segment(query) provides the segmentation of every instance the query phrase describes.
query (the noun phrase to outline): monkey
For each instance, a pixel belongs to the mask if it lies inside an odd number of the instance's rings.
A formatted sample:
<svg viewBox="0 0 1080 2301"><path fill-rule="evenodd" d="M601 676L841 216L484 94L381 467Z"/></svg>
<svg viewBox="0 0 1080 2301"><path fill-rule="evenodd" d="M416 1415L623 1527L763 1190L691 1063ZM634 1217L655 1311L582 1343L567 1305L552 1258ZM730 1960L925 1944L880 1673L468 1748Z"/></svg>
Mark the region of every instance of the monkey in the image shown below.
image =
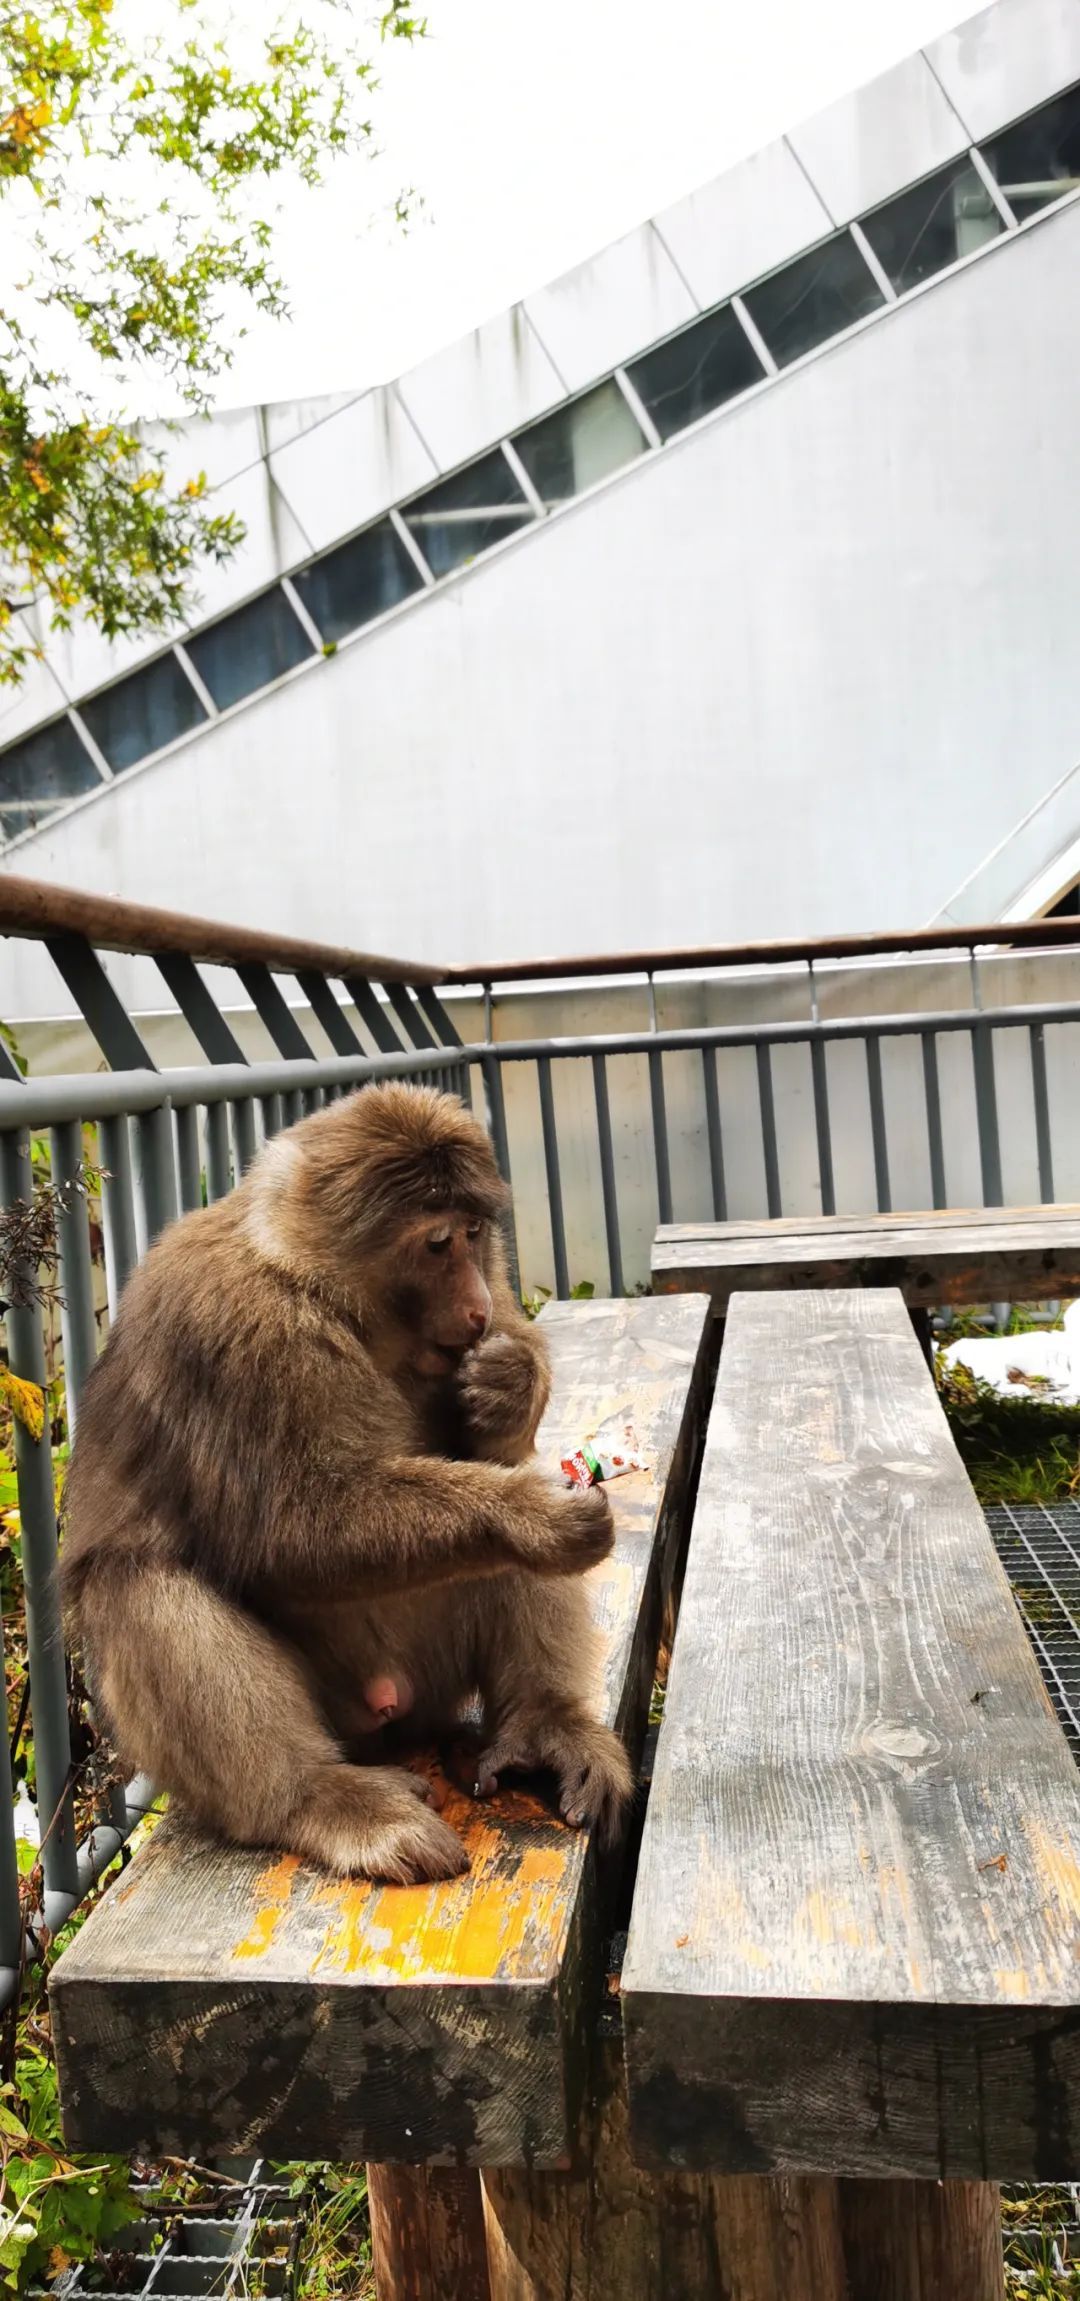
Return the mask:
<svg viewBox="0 0 1080 2301"><path fill-rule="evenodd" d="M568 1490L541 1471L534 1444L551 1385L545 1341L513 1296L500 1223L508 1199L487 1134L457 1097L395 1082L367 1086L272 1137L230 1195L167 1226L129 1279L104 1348L85 1384L64 1498L62 1601L108 1734L124 1761L143 1770L199 1825L227 1841L297 1854L337 1874L404 1884L462 1875L469 1859L422 1773L385 1761L387 1732L443 1737L478 1699L483 1721L473 1787L486 1796L514 1769L554 1772L562 1817L615 1838L632 1786L626 1748L589 1706L598 1652L582 1575L612 1551L614 1520L602 1489Z"/></svg>

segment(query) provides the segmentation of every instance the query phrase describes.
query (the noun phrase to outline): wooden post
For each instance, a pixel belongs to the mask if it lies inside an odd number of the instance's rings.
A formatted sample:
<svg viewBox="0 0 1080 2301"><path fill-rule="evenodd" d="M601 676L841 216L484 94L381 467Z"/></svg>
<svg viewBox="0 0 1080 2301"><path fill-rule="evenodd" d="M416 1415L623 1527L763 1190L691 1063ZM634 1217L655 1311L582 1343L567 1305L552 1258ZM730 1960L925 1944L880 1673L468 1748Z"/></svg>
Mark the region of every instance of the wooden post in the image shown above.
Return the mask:
<svg viewBox="0 0 1080 2301"><path fill-rule="evenodd" d="M367 2169L373 2256L378 2301L490 2301L483 2210L479 2175L471 2169L371 2165Z"/></svg>
<svg viewBox="0 0 1080 2301"><path fill-rule="evenodd" d="M483 2177L492 2301L720 2301L860 2301L847 2286L836 2181L826 2178L775 2179L652 2174L635 2167L629 2155L627 2106L620 2039L605 2036L598 2049L593 2095L584 2124L581 2164L570 2174L486 2170ZM983 2301L983 2295L964 2292L963 2301Z"/></svg>
<svg viewBox="0 0 1080 2301"><path fill-rule="evenodd" d="M962 2301L1004 2301L1004 2276L1000 2194L996 2184L956 2180L938 2182L870 2179L844 2180L839 2183L841 2222L851 2301Z"/></svg>

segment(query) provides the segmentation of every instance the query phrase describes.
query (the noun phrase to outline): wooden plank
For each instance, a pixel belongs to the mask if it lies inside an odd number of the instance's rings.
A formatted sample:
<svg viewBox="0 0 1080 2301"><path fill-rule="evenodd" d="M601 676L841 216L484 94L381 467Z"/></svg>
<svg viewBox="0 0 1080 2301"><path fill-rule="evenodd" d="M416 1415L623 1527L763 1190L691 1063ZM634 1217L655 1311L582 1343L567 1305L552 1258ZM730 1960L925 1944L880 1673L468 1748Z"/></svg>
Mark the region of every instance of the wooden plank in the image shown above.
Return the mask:
<svg viewBox="0 0 1080 2301"><path fill-rule="evenodd" d="M634 2144L644 2164L726 2172L802 2171L965 2178L1059 2179L1080 2159L1080 1786L899 1296L895 1292L736 1296L726 1328L637 1881L623 1989Z"/></svg>
<svg viewBox="0 0 1080 2301"><path fill-rule="evenodd" d="M445 1811L471 1851L471 1875L432 1887L400 1888L336 1882L299 1863L187 1839L163 1826L89 1919L54 1971L51 2000L68 2146L204 2155L213 2152L471 2164L566 2161L584 2052L596 1867L586 1837L570 1831L524 1786L478 1808L451 1791ZM708 1304L690 1299L555 1305L545 1315L555 1374L554 1398L539 1439L541 1458L552 1464L602 1416L629 1401L653 1469L612 1483L617 1550L590 1579L606 1648L602 1711L635 1748L644 1730L661 1607L673 1573L705 1408Z"/></svg>
<svg viewBox="0 0 1080 2301"><path fill-rule="evenodd" d="M716 1314L725 1315L731 1296L736 1292L801 1288L819 1291L848 1286L898 1286L910 1307L998 1300L1042 1300L1080 1293L1080 1210L1073 1208L965 1211L902 1217L892 1215L853 1221L845 1216L737 1224L663 1225L655 1235L651 1261L653 1291L663 1294L685 1290L710 1293Z"/></svg>

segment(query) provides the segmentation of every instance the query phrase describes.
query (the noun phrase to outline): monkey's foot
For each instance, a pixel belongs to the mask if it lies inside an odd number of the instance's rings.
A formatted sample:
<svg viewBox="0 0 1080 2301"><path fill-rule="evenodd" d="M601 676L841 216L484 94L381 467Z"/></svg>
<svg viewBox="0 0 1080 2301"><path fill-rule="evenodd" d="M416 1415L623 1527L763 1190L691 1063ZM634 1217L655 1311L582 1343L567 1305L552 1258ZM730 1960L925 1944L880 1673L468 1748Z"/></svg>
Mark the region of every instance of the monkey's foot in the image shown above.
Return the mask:
<svg viewBox="0 0 1080 2301"><path fill-rule="evenodd" d="M399 1884L428 1882L464 1874L470 1865L462 1840L434 1811L435 1790L425 1777L406 1770L339 1765L322 1766L308 1781L305 1809L294 1817L290 1848L317 1861L336 1874Z"/></svg>
<svg viewBox="0 0 1080 2301"><path fill-rule="evenodd" d="M490 1745L480 1751L475 1758L472 1794L479 1798L493 1795L501 1774L508 1771L551 1771L558 1782L559 1812L570 1826L598 1825L605 1843L616 1838L620 1819L633 1791L633 1776L626 1750L616 1734L590 1718L568 1726L541 1720L510 1722Z"/></svg>

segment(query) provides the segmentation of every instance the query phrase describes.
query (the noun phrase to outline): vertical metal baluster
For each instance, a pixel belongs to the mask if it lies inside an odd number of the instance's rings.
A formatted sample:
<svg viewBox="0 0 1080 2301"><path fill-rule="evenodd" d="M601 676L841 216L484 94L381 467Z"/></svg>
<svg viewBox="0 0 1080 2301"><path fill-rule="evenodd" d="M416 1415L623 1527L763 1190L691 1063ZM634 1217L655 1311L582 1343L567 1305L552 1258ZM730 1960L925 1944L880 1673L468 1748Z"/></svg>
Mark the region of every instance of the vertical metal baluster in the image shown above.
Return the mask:
<svg viewBox="0 0 1080 2301"><path fill-rule="evenodd" d="M931 1030L921 1034L932 1200L933 1209L944 1209L947 1203L939 1074L936 1036Z"/></svg>
<svg viewBox="0 0 1080 2301"><path fill-rule="evenodd" d="M481 1067L489 1131L499 1172L508 1188L512 1183L500 1060L492 1050L481 1057ZM503 1218L503 1231L511 1284L519 1297L521 1292L520 1264L512 1203Z"/></svg>
<svg viewBox="0 0 1080 2301"><path fill-rule="evenodd" d="M819 1179L822 1213L826 1216L833 1216L836 1212L825 1044L815 1037L810 1044L813 1095L819 1169Z"/></svg>
<svg viewBox="0 0 1080 2301"><path fill-rule="evenodd" d="M1040 1197L1043 1204L1053 1204L1055 1199L1044 1024L1039 1023L1029 1025L1029 1038L1038 1162Z"/></svg>
<svg viewBox="0 0 1080 2301"><path fill-rule="evenodd" d="M673 1220L668 1140L662 1054L659 1050L649 1050L648 1058L658 1211L660 1223L669 1223Z"/></svg>
<svg viewBox="0 0 1080 2301"><path fill-rule="evenodd" d="M281 1095L273 1093L259 1098L262 1115L265 1140L269 1141L281 1130L282 1124Z"/></svg>
<svg viewBox="0 0 1080 2301"><path fill-rule="evenodd" d="M42 1839L46 1924L52 1925L56 1912L50 1908L50 1896L78 1894L73 1802L69 1785L70 1763L67 1680L57 1574L57 1526L47 1407L44 1436L36 1442L17 1417L14 1426L34 1736L38 1816ZM11 1306L6 1310L9 1368L14 1375L46 1392L46 1366L43 1325L40 1308ZM19 1200L32 1204L33 1190L29 1134L22 1130L0 1136L0 1187L5 1207ZM13 1271L13 1287L31 1288L37 1275L25 1263Z"/></svg>
<svg viewBox="0 0 1080 2301"><path fill-rule="evenodd" d="M165 1107L139 1114L135 1121L135 1186L136 1229L142 1251L152 1244L163 1228L176 1217L177 1209L175 1151L171 1112Z"/></svg>
<svg viewBox="0 0 1080 2301"><path fill-rule="evenodd" d="M1003 1202L1003 1191L993 1042L991 1028L983 1021L972 1025L971 1040L975 1087L977 1120L984 1206L1000 1206Z"/></svg>
<svg viewBox="0 0 1080 2301"><path fill-rule="evenodd" d="M288 1090L281 1099L283 1104L285 1125L295 1124L306 1114L304 1094L299 1090Z"/></svg>
<svg viewBox="0 0 1080 2301"><path fill-rule="evenodd" d="M241 1179L256 1157L258 1148L254 1102L252 1097L244 1097L237 1100L231 1105L235 1147L235 1171L237 1180Z"/></svg>
<svg viewBox="0 0 1080 2301"><path fill-rule="evenodd" d="M876 1190L878 1211L884 1213L891 1211L891 1191L883 1085L880 1036L867 1034L865 1045Z"/></svg>
<svg viewBox="0 0 1080 2301"><path fill-rule="evenodd" d="M593 1054L592 1067L598 1136L600 1168L609 1271L609 1291L614 1298L626 1293L621 1254L621 1243L606 1065L604 1054Z"/></svg>
<svg viewBox="0 0 1080 2301"><path fill-rule="evenodd" d="M704 1047L702 1051L703 1076L714 1218L721 1223L727 1221L726 1184L723 1151L723 1141L719 1101L716 1048Z"/></svg>
<svg viewBox="0 0 1080 2301"><path fill-rule="evenodd" d="M511 1181L509 1151L500 1062L493 1052L482 1057L482 1070L488 1110L488 1124L499 1172L508 1185Z"/></svg>
<svg viewBox="0 0 1080 2301"><path fill-rule="evenodd" d="M757 1065L759 1100L768 1215L772 1220L782 1215L782 1205L770 1047L767 1041L758 1041L755 1048Z"/></svg>
<svg viewBox="0 0 1080 2301"><path fill-rule="evenodd" d="M206 1114L207 1189L208 1200L213 1203L226 1196L232 1186L232 1175L227 1106L223 1102L208 1104Z"/></svg>
<svg viewBox="0 0 1080 2301"><path fill-rule="evenodd" d="M51 1131L51 1168L53 1183L61 1195L57 1220L58 1268L68 1432L69 1440L74 1438L81 1390L97 1356L88 1207L85 1192L78 1181L83 1155L82 1127L77 1120L55 1125Z"/></svg>
<svg viewBox="0 0 1080 2301"><path fill-rule="evenodd" d="M129 1121L125 1115L107 1117L100 1124L101 1157L103 1169L102 1198L107 1294L110 1318L115 1318L122 1289L138 1257L130 1144Z"/></svg>
<svg viewBox="0 0 1080 2301"><path fill-rule="evenodd" d="M557 1136L554 1108L550 1057L537 1057L537 1064L543 1140L556 1294L561 1299L567 1299L570 1293Z"/></svg>
<svg viewBox="0 0 1080 2301"><path fill-rule="evenodd" d="M199 1209L202 1204L202 1176L199 1134L198 1109L194 1104L176 1107L173 1114L175 1125L177 1170L179 1182L180 1211L186 1213Z"/></svg>

